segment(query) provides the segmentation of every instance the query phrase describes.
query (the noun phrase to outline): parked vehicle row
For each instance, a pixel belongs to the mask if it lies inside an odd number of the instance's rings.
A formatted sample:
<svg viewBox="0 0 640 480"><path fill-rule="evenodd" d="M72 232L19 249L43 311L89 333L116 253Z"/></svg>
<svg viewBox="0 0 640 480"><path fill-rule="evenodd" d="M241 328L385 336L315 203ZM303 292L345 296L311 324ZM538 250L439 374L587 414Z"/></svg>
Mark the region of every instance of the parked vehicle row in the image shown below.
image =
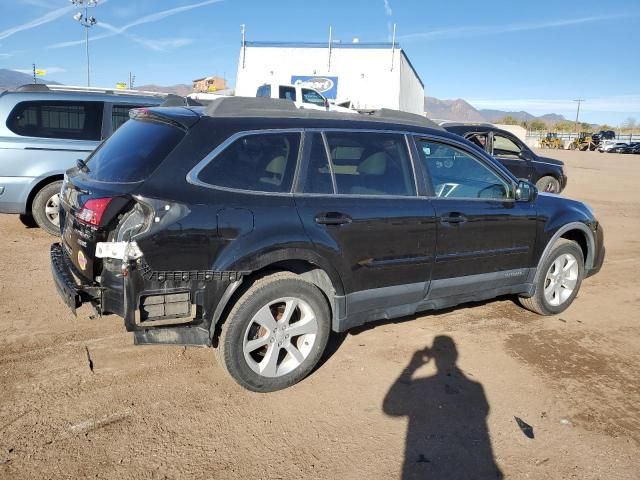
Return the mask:
<svg viewBox="0 0 640 480"><path fill-rule="evenodd" d="M524 307L543 315L559 314L573 302L584 279L600 270L604 257L603 230L589 207L583 203L539 192L529 180L518 179L490 154L514 153L507 137L489 130L477 131L470 141L438 126L423 117L383 110L365 116L297 109L291 101L260 98L224 98L203 107L148 108L131 110L130 120L65 176L60 202L61 242L51 245L52 273L60 296L73 311L86 302L102 314L120 315L137 344L163 343L214 346L221 365L240 385L262 393L285 388L303 379L319 362L331 332L341 332L366 323L508 294L517 295Z"/></svg>
<svg viewBox="0 0 640 480"><path fill-rule="evenodd" d="M630 142L632 143L617 142L616 144L605 150L602 151L612 153L635 154L640 154L640 142Z"/></svg>
<svg viewBox="0 0 640 480"><path fill-rule="evenodd" d="M128 113L131 108L162 104L164 94L120 91L39 85L26 85L15 90L0 93L0 188L0 213L12 213L32 216L39 227L52 234L59 234L59 219L58 215L59 197L64 172L76 164L76 160L86 158L100 143L114 132L129 118Z"/></svg>

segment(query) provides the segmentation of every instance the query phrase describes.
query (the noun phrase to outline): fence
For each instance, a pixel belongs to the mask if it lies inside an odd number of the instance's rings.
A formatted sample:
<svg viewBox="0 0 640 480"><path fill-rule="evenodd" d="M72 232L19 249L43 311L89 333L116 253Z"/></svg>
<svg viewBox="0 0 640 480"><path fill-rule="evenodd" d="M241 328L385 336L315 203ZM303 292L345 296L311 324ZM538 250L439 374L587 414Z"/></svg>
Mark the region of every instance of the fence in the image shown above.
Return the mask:
<svg viewBox="0 0 640 480"><path fill-rule="evenodd" d="M547 131L527 131L526 140L527 145L532 146L538 146L540 140L546 136ZM640 142L640 133L617 133L615 139L619 141L628 143L635 142ZM579 134L573 133L559 133L556 134L562 141L567 149L570 142L579 137Z"/></svg>

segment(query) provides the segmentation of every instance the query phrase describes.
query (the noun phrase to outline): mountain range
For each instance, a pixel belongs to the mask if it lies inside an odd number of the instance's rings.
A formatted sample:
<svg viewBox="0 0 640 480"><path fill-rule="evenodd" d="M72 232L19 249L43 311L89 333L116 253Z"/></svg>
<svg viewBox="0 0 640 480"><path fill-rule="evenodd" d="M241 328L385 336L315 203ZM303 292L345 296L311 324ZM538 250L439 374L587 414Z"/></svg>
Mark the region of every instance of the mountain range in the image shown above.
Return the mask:
<svg viewBox="0 0 640 480"><path fill-rule="evenodd" d="M432 97L425 97L424 106L427 116L434 119L445 120L475 122L496 122L507 116L511 116L520 121L540 120L550 125L567 120L561 115L552 113L537 117L525 111L514 112L498 110L484 109L478 110L463 99L449 100L442 100ZM7 69L0 69L0 91L15 88L21 85L32 83L33 79L32 75ZM178 84L170 86L161 86L153 84L136 86L135 89L176 94L181 96L185 96L192 92L191 84ZM38 78L40 83L57 84L59 83L45 78Z"/></svg>
<svg viewBox="0 0 640 480"><path fill-rule="evenodd" d="M524 121L539 120L549 125L566 120L564 116L553 113L542 115L537 117L525 111L520 111L516 112L490 109L477 109L463 99L449 100L442 100L432 97L425 97L424 108L429 118L444 120L475 122L487 122L492 123L500 121L506 116L510 116L519 121Z"/></svg>

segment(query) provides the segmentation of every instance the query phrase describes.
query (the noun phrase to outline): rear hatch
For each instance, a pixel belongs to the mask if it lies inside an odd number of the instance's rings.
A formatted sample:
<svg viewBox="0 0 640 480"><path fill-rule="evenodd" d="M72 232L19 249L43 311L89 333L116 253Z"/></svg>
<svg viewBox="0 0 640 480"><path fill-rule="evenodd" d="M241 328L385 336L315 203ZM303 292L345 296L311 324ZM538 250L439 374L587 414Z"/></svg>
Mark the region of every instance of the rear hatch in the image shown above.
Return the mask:
<svg viewBox="0 0 640 480"><path fill-rule="evenodd" d="M161 109L132 109L131 118L106 141L99 146L85 162L67 172L61 194L60 222L63 247L81 277L89 281L95 281L102 268L101 259L95 257L97 243L114 240L114 234L119 224L137 212L134 224L141 229L152 213L135 201L134 196L146 179L150 177L175 147L184 139L187 129L196 122L199 116L188 109ZM176 110L184 110L189 113L178 112L182 115L171 115Z"/></svg>

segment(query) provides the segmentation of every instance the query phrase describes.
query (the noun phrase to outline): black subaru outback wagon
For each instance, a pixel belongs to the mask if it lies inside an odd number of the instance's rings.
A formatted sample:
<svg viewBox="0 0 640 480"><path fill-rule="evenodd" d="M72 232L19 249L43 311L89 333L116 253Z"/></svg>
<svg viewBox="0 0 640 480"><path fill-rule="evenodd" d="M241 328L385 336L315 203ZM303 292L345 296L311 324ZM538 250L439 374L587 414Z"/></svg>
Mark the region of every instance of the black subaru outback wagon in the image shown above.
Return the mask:
<svg viewBox="0 0 640 480"><path fill-rule="evenodd" d="M480 148L421 117L386 110L363 116L297 110L290 101L232 98L215 101L205 108L187 107L135 109L130 120L85 161L67 172L61 195L61 242L51 246L51 263L57 291L72 310L87 302L100 313L121 315L136 344L164 343L215 346L221 364L235 380L248 389L265 392L285 388L303 379L320 359L331 331L339 332L370 322L507 294L518 295L525 307L544 315L560 313L572 303L584 278L598 271L604 259L603 232L589 207L579 202L540 193L528 181L519 181Z"/></svg>

